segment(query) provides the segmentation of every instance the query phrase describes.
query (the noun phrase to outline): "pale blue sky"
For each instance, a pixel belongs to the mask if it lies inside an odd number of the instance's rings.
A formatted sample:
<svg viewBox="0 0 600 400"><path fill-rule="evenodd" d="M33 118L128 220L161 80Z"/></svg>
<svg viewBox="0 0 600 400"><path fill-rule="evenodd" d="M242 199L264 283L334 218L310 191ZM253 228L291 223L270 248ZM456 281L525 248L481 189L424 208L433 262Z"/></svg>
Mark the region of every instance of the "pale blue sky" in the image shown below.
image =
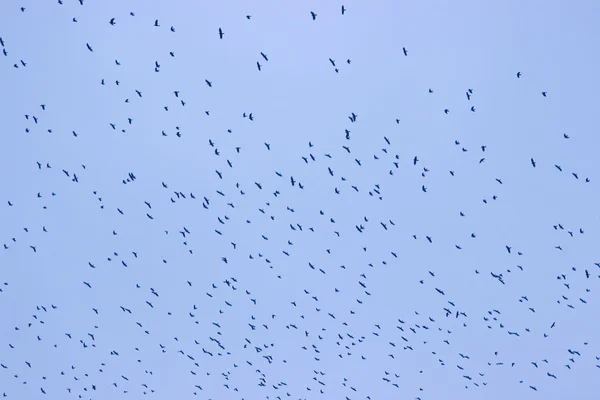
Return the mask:
<svg viewBox="0 0 600 400"><path fill-rule="evenodd" d="M419 2L359 1L330 2L222 1L218 2L164 1L43 1L0 2L0 35L6 55L0 54L1 139L0 146L0 322L0 391L9 399L142 399L287 399L582 399L597 399L600 366L598 287L599 198L596 124L600 3L592 1ZM137 178L123 185L131 171Z"/></svg>

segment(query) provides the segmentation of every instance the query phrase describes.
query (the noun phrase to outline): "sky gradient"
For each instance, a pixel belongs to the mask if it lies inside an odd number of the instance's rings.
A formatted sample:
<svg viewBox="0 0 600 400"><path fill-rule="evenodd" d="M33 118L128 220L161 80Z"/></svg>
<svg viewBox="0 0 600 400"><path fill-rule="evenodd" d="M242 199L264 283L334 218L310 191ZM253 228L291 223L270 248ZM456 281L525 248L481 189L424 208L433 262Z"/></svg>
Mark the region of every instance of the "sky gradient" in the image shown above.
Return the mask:
<svg viewBox="0 0 600 400"><path fill-rule="evenodd" d="M598 322L600 168L597 156L598 60L594 50L600 33L600 3L592 1L419 2L355 1L334 2L217 1L36 1L0 2L0 84L1 118L0 171L0 391L9 399L346 399L597 399L600 366L600 326Z"/></svg>

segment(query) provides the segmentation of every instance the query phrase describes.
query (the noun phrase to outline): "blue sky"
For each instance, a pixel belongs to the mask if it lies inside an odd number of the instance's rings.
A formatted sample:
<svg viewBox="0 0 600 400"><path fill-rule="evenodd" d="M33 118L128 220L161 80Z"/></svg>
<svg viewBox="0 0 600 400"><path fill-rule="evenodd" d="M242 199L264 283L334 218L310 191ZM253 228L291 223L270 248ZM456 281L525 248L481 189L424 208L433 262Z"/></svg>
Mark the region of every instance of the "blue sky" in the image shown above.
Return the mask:
<svg viewBox="0 0 600 400"><path fill-rule="evenodd" d="M64 1L0 3L0 35L6 55L0 54L2 122L0 212L0 390L7 398L216 399L416 399L595 398L600 361L598 314L598 186L595 125L598 60L594 53L600 4L592 1L422 2L347 1L343 3L258 1L188 2Z"/></svg>

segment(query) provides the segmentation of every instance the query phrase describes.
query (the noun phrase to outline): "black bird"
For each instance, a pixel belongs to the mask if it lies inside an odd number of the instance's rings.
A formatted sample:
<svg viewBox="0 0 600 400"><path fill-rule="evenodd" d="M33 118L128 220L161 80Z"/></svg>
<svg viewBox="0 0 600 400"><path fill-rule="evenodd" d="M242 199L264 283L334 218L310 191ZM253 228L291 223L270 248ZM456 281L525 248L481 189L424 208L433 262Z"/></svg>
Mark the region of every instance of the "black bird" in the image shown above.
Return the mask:
<svg viewBox="0 0 600 400"><path fill-rule="evenodd" d="M219 35L220 39L223 39L224 33L222 30L222 28L219 28Z"/></svg>
<svg viewBox="0 0 600 400"><path fill-rule="evenodd" d="M403 52L406 57L407 55L407 51L405 47L403 47Z"/></svg>
<svg viewBox="0 0 600 400"><path fill-rule="evenodd" d="M317 14L311 11L310 13L312 17L313 20L316 20Z"/></svg>

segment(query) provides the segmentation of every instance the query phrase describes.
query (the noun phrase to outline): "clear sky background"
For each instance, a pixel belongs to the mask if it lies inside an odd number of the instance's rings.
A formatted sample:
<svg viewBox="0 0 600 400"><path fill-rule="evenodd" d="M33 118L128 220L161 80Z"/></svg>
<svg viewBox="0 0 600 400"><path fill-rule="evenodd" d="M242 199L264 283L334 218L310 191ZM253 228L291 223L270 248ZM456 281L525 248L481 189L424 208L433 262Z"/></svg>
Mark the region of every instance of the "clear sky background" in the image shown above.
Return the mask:
<svg viewBox="0 0 600 400"><path fill-rule="evenodd" d="M0 1L0 35L6 55L0 53L0 172L0 391L9 399L276 399L597 399L600 365L598 289L600 256L597 111L600 2L592 1L420 1L353 1L335 2L215 1L43 1Z"/></svg>

